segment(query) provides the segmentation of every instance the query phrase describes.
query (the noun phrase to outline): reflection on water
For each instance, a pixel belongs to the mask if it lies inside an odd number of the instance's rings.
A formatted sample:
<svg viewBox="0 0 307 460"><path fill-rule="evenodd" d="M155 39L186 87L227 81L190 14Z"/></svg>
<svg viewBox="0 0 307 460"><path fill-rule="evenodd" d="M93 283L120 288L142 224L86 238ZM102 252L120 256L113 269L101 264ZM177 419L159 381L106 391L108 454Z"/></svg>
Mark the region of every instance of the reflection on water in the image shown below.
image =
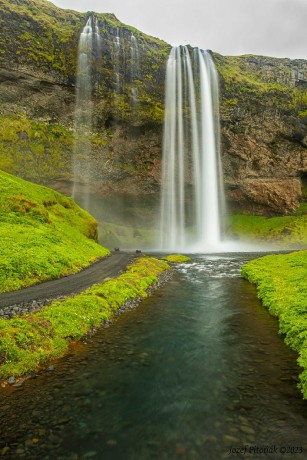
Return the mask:
<svg viewBox="0 0 307 460"><path fill-rule="evenodd" d="M174 459L217 460L225 458L281 459L306 458L307 407L296 387L298 370L295 354L286 348L278 334L276 320L270 316L257 300L254 287L239 277L240 264L248 259L248 255L242 256L199 256L190 263L179 266L173 279L152 297L135 310L120 316L110 328L101 331L89 340L73 349L70 355L56 363L54 370L40 374L37 379L27 381L22 388L3 389L0 399L1 417L1 447L10 446L5 458L56 459L94 459L121 460ZM289 446L305 448L305 453L296 455L277 453L258 455L229 454L229 448L245 446L274 446L278 449Z"/></svg>

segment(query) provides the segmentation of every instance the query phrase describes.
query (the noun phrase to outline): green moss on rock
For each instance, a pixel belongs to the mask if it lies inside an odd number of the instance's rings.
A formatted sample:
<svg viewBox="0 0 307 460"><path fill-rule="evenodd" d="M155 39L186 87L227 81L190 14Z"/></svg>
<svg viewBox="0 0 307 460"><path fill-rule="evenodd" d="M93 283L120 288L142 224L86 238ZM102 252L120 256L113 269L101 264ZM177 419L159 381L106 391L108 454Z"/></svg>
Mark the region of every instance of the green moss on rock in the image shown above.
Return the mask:
<svg viewBox="0 0 307 460"><path fill-rule="evenodd" d="M183 263L191 260L191 258L187 256L179 254L173 254L166 256L161 259L168 261L166 262L175 263Z"/></svg>

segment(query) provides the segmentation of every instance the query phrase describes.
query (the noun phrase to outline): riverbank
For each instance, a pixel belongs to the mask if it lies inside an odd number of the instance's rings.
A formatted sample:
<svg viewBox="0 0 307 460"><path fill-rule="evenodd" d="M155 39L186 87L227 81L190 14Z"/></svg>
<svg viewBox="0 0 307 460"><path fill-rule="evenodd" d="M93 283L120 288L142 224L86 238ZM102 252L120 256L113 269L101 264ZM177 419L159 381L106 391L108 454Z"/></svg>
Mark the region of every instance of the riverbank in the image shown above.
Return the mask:
<svg viewBox="0 0 307 460"><path fill-rule="evenodd" d="M63 355L68 349L71 342L81 339L85 334L90 333L93 328L98 328L112 317L119 309L124 307L126 303L134 299L142 300L148 296L149 290L158 284L160 275L169 270L169 266L166 262L150 257L144 257L136 260L128 266L126 272L116 278L93 286L82 293L61 302L55 301L38 312L10 319L0 319L0 378L18 377L33 371L44 364L49 360Z"/></svg>
<svg viewBox="0 0 307 460"><path fill-rule="evenodd" d="M300 381L299 386L302 392L304 399L307 399L307 250L287 254L277 255L268 255L251 261L242 267L242 275L252 283L257 284L258 296L262 301L272 315L278 317L279 323L279 333L284 336L285 343L299 354L298 363L303 369L299 377Z"/></svg>

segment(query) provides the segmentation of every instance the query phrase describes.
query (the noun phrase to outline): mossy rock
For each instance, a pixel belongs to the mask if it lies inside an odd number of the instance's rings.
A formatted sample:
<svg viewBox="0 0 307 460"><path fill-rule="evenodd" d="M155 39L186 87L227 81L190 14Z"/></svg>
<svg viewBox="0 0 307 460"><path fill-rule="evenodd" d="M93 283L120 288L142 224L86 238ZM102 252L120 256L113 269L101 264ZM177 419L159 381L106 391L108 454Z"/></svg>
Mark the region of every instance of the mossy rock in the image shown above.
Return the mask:
<svg viewBox="0 0 307 460"><path fill-rule="evenodd" d="M166 262L175 263L183 263L191 260L191 258L187 256L179 254L173 254L166 256L161 259L168 261Z"/></svg>

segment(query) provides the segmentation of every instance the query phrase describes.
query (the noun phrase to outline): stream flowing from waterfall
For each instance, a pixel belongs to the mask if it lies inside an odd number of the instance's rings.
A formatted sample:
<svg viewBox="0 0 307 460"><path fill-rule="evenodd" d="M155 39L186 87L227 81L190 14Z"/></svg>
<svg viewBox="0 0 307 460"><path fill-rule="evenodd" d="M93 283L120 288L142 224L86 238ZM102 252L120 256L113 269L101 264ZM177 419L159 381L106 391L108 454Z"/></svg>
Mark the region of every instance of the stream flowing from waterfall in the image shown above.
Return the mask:
<svg viewBox="0 0 307 460"><path fill-rule="evenodd" d="M300 370L296 363L296 354L287 348L278 332L277 322L258 301L255 287L240 277L240 266L247 261L260 255L223 254L219 255L195 256L191 262L176 266L174 277L136 308L125 312L115 318L111 326L101 330L80 344L72 345L68 354L60 360L53 362L49 370L35 374L21 386L0 389L0 452L6 445L9 449L3 458L13 460L25 458L33 460L179 460L220 460L224 459L283 460L306 458L307 406L296 386ZM230 453L230 449L244 446L252 450L245 455ZM255 445L259 450L272 445L277 450L266 454L255 451Z"/></svg>
<svg viewBox="0 0 307 460"><path fill-rule="evenodd" d="M162 175L161 210L161 236L160 247L164 250L171 250L205 252L217 249L222 240L221 217L224 206L224 198L220 156L219 102L218 81L217 73L210 53L196 48L191 51L185 45L172 48L167 65L165 99L165 112Z"/></svg>

